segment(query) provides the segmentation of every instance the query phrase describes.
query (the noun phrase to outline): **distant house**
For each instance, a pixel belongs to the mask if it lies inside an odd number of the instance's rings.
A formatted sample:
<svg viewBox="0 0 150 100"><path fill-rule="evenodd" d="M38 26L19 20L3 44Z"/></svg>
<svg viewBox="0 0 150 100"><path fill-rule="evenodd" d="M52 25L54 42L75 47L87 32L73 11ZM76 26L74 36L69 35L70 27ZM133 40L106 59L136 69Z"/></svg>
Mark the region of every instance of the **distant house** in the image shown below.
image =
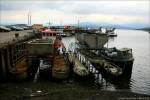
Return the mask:
<svg viewBox="0 0 150 100"><path fill-rule="evenodd" d="M74 35L75 33L75 27L71 26L65 26L63 32L68 36Z"/></svg>
<svg viewBox="0 0 150 100"><path fill-rule="evenodd" d="M33 25L32 26L33 30L36 31L42 31L44 27L43 24L35 24Z"/></svg>
<svg viewBox="0 0 150 100"><path fill-rule="evenodd" d="M44 38L50 38L54 40L57 34L57 32L53 30L49 29L44 29L42 32L41 30L42 38L46 39Z"/></svg>

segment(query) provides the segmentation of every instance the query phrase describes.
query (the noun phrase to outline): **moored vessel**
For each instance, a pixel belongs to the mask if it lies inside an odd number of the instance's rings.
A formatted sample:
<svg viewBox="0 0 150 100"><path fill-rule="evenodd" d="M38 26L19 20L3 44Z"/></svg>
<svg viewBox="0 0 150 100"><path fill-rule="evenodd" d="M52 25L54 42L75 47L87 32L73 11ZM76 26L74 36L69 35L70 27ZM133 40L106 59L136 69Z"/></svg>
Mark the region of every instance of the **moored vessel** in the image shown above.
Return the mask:
<svg viewBox="0 0 150 100"><path fill-rule="evenodd" d="M114 77L117 77L122 75L122 68L121 68L118 66L110 62L109 62L103 58L101 57L100 57L94 53L88 50L80 50L81 53L86 56L87 60L89 60L93 66L101 72L103 73L101 74L107 74Z"/></svg>
<svg viewBox="0 0 150 100"><path fill-rule="evenodd" d="M108 37L116 37L117 35L117 33L115 33L115 28L111 29L106 29L106 32L104 33L106 33Z"/></svg>
<svg viewBox="0 0 150 100"><path fill-rule="evenodd" d="M134 60L132 52L132 49L128 48L124 48L118 49L114 47L115 48L105 48L101 49L99 55L105 59L114 63L122 68L124 72L129 73L127 72L131 73L132 69L133 62Z"/></svg>

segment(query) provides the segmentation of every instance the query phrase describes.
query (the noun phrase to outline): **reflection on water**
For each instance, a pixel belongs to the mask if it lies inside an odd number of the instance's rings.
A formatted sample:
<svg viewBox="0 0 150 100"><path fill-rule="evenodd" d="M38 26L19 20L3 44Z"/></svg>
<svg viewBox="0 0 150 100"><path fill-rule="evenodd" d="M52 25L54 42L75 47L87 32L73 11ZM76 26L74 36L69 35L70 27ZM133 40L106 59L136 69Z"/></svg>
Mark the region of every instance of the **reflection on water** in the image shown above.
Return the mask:
<svg viewBox="0 0 150 100"><path fill-rule="evenodd" d="M117 37L110 37L108 43L104 46L109 47L114 47L121 48L125 47L132 48L133 52L134 60L132 72L131 77L130 76L123 76L117 80L107 78L101 75L100 73L94 74L95 78L95 84L96 86L106 90L117 90L124 89L126 90L144 94L148 94L150 95L150 57L150 49L149 45L150 41L150 35L148 32L133 30L118 30L120 29L116 30L116 31L118 35ZM66 46L67 48L69 44L70 43L75 41L74 37L70 37L68 38L64 38L63 41L65 42Z"/></svg>

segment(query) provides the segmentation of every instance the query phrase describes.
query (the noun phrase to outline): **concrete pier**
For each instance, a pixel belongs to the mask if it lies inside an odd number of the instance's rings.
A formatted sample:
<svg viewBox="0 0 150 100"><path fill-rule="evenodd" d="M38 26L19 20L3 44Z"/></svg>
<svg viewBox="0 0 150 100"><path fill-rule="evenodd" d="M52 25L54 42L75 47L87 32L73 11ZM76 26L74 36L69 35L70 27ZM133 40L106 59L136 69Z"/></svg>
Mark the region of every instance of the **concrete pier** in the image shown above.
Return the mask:
<svg viewBox="0 0 150 100"><path fill-rule="evenodd" d="M31 39L38 37L39 34L37 33L32 33L32 30L27 30L23 31L19 31L5 32L0 32L0 80L4 80L7 79L8 76L11 71L12 73L15 69L15 67L25 55L25 49L26 47L25 42ZM18 35L18 37L15 37L16 32Z"/></svg>
<svg viewBox="0 0 150 100"><path fill-rule="evenodd" d="M29 35L31 31L32 32L34 30L25 30L23 31L16 31L4 32L0 32L0 43L3 43L10 40L15 38L15 34L18 33L19 33L19 37L21 37L25 35Z"/></svg>

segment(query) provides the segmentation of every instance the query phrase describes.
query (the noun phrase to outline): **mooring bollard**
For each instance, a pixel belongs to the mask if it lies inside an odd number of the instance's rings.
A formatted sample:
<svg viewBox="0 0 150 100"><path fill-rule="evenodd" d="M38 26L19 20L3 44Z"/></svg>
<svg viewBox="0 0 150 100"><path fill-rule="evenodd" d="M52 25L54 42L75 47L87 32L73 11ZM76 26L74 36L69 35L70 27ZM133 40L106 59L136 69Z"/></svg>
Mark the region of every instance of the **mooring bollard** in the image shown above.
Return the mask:
<svg viewBox="0 0 150 100"><path fill-rule="evenodd" d="M1 61L0 66L0 76L1 74L0 79L5 80L7 79L8 73L8 68L10 64L9 62L8 49L8 45L2 44L2 47L0 49L0 61L1 59L0 63Z"/></svg>
<svg viewBox="0 0 150 100"><path fill-rule="evenodd" d="M15 33L15 38L18 38L19 37L19 33Z"/></svg>

